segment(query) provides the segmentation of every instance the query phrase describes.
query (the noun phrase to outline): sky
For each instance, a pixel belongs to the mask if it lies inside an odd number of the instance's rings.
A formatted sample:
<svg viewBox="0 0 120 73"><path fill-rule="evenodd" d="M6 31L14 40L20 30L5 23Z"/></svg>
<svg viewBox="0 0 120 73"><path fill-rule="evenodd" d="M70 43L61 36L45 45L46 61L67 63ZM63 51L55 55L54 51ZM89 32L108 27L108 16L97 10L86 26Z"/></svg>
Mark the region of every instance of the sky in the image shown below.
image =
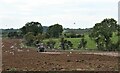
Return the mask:
<svg viewBox="0 0 120 73"><path fill-rule="evenodd" d="M57 23L61 25L65 28L90 28L92 27L97 23L101 22L103 19L108 18L113 18L116 20L118 20L118 1L120 0L0 0L0 28L4 29L11 28L20 28L24 26L27 22L32 22L30 21L38 22L42 24L42 26L48 26L52 25L57 24Z"/></svg>

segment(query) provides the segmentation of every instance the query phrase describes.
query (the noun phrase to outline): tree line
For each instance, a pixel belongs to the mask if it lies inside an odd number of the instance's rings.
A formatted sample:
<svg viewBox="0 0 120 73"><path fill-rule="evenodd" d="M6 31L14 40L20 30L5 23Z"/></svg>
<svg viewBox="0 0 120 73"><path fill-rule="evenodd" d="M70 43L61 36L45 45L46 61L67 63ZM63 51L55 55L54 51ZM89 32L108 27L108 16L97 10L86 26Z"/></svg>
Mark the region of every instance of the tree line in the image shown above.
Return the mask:
<svg viewBox="0 0 120 73"><path fill-rule="evenodd" d="M84 49L87 42L83 37L84 37L84 34L67 33L64 34L63 31L64 30L62 25L58 24L56 24L49 26L46 30L46 32L43 32L43 25L42 27L41 23L37 22L29 22L25 24L26 25L21 28L20 29L21 33L20 31L18 36L17 34L18 32L17 33L15 32L8 33L8 37L12 37L14 36L19 37L17 36L24 38L26 44L30 46L35 44L38 43L42 42L44 39L49 38L60 38L61 36L65 38L82 38L80 42L82 43L79 44L79 48L84 47ZM111 39L114 32L115 34L116 32L116 35L119 39L120 37L120 25L118 25L116 20L112 18L108 19L110 18L106 19L105 19L99 23L96 23L94 27L92 29L91 27L91 32L88 33L90 38L96 42L96 47L97 45L98 50L105 50L112 51L119 50L120 46L120 40L117 41L117 43L113 43ZM66 41L61 41L61 43L66 43ZM52 42L48 42L48 46L49 44L50 43ZM62 45L63 49L65 48Z"/></svg>

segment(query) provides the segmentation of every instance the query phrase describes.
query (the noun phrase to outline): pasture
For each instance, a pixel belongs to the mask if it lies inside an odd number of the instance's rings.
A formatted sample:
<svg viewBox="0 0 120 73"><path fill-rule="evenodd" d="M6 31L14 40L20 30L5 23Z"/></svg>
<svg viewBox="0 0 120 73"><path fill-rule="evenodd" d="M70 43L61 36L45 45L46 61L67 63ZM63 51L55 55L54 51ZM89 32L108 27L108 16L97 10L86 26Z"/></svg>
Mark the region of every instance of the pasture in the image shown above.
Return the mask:
<svg viewBox="0 0 120 73"><path fill-rule="evenodd" d="M85 34L85 37L84 37L87 42L86 49L87 50L97 50L96 44L94 40L90 38L88 34ZM65 40L71 41L73 45L73 49L76 50L86 50L84 49L78 48L78 45L81 39L82 38L65 38ZM43 40L44 42L45 43L49 41L50 40L52 40L56 42L55 47L57 50L59 48L60 42L60 38L49 38L51 39L47 39ZM114 32L111 39L112 43L117 43L118 39L118 36L115 35L118 34Z"/></svg>

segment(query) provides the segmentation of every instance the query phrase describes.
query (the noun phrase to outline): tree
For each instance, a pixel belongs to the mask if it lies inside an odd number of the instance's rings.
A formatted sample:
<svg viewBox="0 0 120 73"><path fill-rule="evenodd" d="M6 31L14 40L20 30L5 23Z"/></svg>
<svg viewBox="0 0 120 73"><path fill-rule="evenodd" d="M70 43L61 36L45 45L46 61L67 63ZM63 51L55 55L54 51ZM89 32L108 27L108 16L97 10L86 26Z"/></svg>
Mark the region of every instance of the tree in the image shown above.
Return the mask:
<svg viewBox="0 0 120 73"><path fill-rule="evenodd" d="M78 48L84 48L84 50L87 44L87 41L85 39L84 34L78 46Z"/></svg>
<svg viewBox="0 0 120 73"><path fill-rule="evenodd" d="M71 41L67 41L68 44L71 49L73 46L72 42Z"/></svg>
<svg viewBox="0 0 120 73"><path fill-rule="evenodd" d="M61 37L60 40L60 45L61 49L65 50L65 42L63 41L65 41L64 37Z"/></svg>
<svg viewBox="0 0 120 73"><path fill-rule="evenodd" d="M33 32L33 33L35 36L39 34L40 32L42 35L43 29L43 28L41 24L42 23L36 22L29 22L25 24L26 25L21 28L22 34L24 34L24 35L28 33L29 32Z"/></svg>
<svg viewBox="0 0 120 73"><path fill-rule="evenodd" d="M47 32L51 38L52 37L57 38L61 35L62 35L63 29L62 25L56 24L55 25L49 26Z"/></svg>
<svg viewBox="0 0 120 73"><path fill-rule="evenodd" d="M39 33L38 35L34 36L35 38L34 43L35 45L40 43L43 42L44 38L45 38L44 35Z"/></svg>
<svg viewBox="0 0 120 73"><path fill-rule="evenodd" d="M50 40L46 43L48 48L50 49L54 49L56 42L54 40L50 39L48 39Z"/></svg>
<svg viewBox="0 0 120 73"><path fill-rule="evenodd" d="M32 46L34 41L35 37L33 34L33 32L28 32L24 37L25 44L29 46Z"/></svg>
<svg viewBox="0 0 120 73"><path fill-rule="evenodd" d="M62 50L71 49L73 46L72 42L68 40L64 39L64 37L61 37L60 40L60 46Z"/></svg>
<svg viewBox="0 0 120 73"><path fill-rule="evenodd" d="M9 38L15 38L17 36L17 32L9 32L8 35Z"/></svg>
<svg viewBox="0 0 120 73"><path fill-rule="evenodd" d="M100 23L96 23L92 30L91 37L94 38L94 39L96 42L98 49L105 50L110 50L111 46L111 41L112 33L116 31L117 29L117 21L111 18L112 19L105 19Z"/></svg>

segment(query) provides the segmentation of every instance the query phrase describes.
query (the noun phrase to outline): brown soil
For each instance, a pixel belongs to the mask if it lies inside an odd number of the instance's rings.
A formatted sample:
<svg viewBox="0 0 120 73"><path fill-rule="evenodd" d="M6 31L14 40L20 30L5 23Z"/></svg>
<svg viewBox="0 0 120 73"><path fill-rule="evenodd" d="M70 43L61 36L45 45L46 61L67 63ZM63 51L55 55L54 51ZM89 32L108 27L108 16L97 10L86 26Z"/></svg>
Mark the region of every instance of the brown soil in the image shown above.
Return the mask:
<svg viewBox="0 0 120 73"><path fill-rule="evenodd" d="M21 42L21 40L17 39L3 39L2 45L5 45L3 46L2 47L2 57L3 55L2 61L3 65L2 66L2 70L5 71L9 70L26 71L76 71L89 70L96 71L100 70L101 71L114 71L118 70L118 53L112 52L111 53L105 52L87 52L73 51L69 52L71 51L53 52L44 52L40 53L33 49L27 48L21 48L20 44Z"/></svg>

